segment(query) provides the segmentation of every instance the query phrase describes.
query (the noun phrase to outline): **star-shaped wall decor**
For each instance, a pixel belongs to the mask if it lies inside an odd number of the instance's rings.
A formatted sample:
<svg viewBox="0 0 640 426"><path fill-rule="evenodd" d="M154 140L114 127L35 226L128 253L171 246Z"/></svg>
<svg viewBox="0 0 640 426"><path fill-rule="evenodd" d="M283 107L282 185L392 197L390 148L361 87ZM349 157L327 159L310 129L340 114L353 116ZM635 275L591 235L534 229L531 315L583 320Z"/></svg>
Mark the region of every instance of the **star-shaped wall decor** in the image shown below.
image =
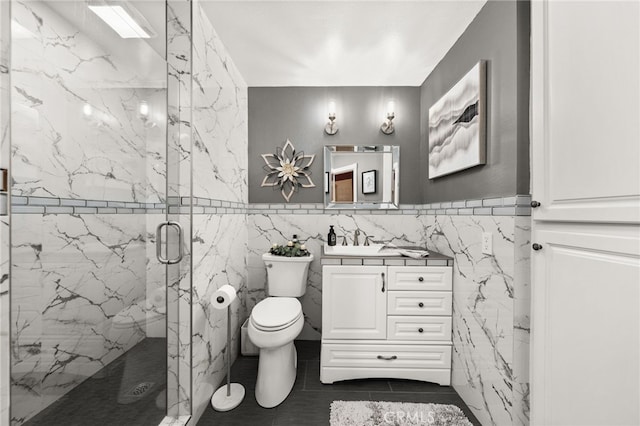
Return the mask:
<svg viewBox="0 0 640 426"><path fill-rule="evenodd" d="M283 148L277 147L275 154L261 154L266 164L263 168L267 173L261 184L262 187L273 187L280 190L286 201L289 202L294 192L297 192L299 187L308 188L316 186L311 179L309 168L313 162L315 155L305 155L304 152L297 152L290 140L287 139Z"/></svg>

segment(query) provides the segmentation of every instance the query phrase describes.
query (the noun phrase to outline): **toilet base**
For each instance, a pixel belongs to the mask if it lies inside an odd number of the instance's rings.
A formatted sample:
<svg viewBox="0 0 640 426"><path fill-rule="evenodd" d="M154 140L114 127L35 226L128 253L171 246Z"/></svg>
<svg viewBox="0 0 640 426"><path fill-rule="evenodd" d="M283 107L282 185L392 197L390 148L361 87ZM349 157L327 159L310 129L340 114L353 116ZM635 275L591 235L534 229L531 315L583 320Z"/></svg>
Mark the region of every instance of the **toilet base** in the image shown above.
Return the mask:
<svg viewBox="0 0 640 426"><path fill-rule="evenodd" d="M293 341L285 345L274 348L261 348L259 356L258 376L255 391L256 400L261 407L270 408L277 406L285 400L291 391L295 382L297 369L297 352Z"/></svg>

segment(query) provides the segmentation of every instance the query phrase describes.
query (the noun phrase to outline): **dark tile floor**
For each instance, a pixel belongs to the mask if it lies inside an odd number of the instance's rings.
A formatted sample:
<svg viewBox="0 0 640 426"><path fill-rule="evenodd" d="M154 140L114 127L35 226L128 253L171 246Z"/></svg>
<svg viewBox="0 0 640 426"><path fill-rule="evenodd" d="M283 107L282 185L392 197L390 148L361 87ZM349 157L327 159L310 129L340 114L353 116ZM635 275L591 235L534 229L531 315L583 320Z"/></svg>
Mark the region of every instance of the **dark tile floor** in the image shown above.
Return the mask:
<svg viewBox="0 0 640 426"><path fill-rule="evenodd" d="M162 338L147 338L94 375L89 378L24 424L26 426L85 426L89 425L112 426L156 426L163 420L166 410L166 340ZM154 383L141 398L124 396L140 382Z"/></svg>
<svg viewBox="0 0 640 426"><path fill-rule="evenodd" d="M262 426L275 425L314 426L329 426L330 403L335 400L371 400L428 403L451 404L460 407L471 422L475 425L481 425L453 388L440 386L436 384L406 380L382 379L372 379L337 382L331 385L324 385L319 381L320 361L320 341L295 341L298 354L298 370L296 382L290 396L280 405L271 409L264 409L257 404L254 394L258 364L258 357L239 357L233 365L231 374L232 382L244 384L246 392L245 399L238 408L228 412L216 412L209 405L199 421L197 426Z"/></svg>

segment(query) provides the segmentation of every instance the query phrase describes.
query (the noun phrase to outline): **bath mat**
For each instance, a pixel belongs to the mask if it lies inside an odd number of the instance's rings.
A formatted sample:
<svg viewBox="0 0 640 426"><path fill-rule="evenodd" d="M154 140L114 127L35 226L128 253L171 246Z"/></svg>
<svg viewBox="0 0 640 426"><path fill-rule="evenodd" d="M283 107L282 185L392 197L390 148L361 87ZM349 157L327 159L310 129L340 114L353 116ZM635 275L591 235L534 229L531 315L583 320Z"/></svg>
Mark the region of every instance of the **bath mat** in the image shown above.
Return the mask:
<svg viewBox="0 0 640 426"><path fill-rule="evenodd" d="M453 405L447 405L427 403L417 403L374 401L333 401L331 405L330 426L412 426L416 425L441 426L473 426L471 422L466 418L461 409Z"/></svg>

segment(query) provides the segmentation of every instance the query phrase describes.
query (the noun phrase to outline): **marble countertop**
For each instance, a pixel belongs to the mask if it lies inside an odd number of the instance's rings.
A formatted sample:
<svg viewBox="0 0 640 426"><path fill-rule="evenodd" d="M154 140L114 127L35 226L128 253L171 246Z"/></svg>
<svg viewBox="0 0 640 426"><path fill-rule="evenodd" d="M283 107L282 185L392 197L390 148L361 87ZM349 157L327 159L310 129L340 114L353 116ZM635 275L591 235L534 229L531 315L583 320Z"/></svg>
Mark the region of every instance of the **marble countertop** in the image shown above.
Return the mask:
<svg viewBox="0 0 640 426"><path fill-rule="evenodd" d="M376 265L405 266L453 266L453 258L434 251L430 251L428 256L421 259L417 259L401 256L360 256L338 255L325 255L323 247L321 258L322 265ZM400 248L418 250L425 250L421 247L417 247L403 246Z"/></svg>

